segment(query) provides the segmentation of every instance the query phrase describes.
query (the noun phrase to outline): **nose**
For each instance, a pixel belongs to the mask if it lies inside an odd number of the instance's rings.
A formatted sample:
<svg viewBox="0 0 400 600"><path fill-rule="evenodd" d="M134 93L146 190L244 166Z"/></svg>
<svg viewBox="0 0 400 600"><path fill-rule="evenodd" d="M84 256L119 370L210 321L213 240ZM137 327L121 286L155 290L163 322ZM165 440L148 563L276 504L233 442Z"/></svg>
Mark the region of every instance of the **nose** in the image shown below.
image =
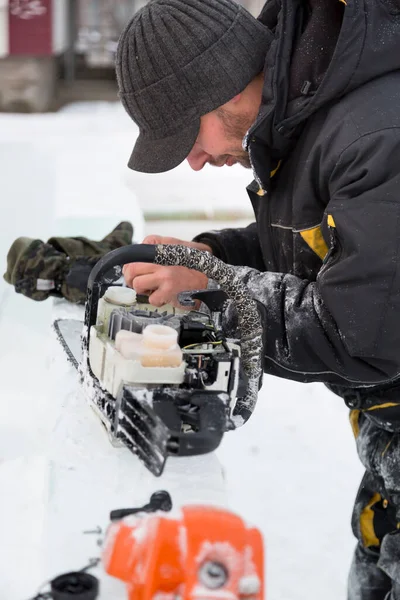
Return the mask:
<svg viewBox="0 0 400 600"><path fill-rule="evenodd" d="M187 160L191 168L195 171L199 171L203 168L210 158L209 154L205 152L195 144L195 145L189 154Z"/></svg>

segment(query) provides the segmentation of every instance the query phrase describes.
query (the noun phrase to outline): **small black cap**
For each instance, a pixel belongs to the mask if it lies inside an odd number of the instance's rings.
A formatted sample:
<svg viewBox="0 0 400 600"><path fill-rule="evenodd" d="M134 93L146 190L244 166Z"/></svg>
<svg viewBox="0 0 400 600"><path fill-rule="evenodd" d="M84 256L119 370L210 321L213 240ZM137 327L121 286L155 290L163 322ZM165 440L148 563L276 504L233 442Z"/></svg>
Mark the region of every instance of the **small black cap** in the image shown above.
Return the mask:
<svg viewBox="0 0 400 600"><path fill-rule="evenodd" d="M99 582L97 578L85 572L80 571L78 572L72 572L61 575L52 580L50 584L51 590L51 596L53 600L95 600L98 598L99 590Z"/></svg>

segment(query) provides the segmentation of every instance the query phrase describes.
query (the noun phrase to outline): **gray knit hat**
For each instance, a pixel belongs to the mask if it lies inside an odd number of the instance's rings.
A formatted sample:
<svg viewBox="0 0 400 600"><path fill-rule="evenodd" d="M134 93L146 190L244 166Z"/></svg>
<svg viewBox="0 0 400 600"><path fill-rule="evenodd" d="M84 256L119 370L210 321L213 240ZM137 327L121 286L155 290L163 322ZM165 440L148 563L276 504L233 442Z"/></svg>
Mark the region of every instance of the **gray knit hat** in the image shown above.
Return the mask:
<svg viewBox="0 0 400 600"><path fill-rule="evenodd" d="M194 145L200 129L200 117L223 105L244 89L263 68L266 54L272 38L271 32L241 6L232 0L151 0L132 19L121 36L117 50L116 69L120 97L127 112L138 125L140 133L128 164L131 169L142 172L155 173L167 171L177 166L187 157Z"/></svg>

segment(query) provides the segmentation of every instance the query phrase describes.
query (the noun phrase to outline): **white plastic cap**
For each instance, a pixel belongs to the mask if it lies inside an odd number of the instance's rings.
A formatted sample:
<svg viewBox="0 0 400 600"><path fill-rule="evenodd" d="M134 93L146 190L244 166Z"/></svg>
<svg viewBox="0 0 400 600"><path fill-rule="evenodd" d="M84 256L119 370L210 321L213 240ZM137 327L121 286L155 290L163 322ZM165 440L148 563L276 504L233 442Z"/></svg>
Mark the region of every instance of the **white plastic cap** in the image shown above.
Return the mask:
<svg viewBox="0 0 400 600"><path fill-rule="evenodd" d="M115 339L115 348L121 352L121 345L127 341L131 342L138 343L142 342L143 338L142 334L137 333L126 330L121 330L116 333Z"/></svg>
<svg viewBox="0 0 400 600"><path fill-rule="evenodd" d="M172 348L177 345L177 340L178 332L174 329L168 326L156 324L153 325L149 325L143 329L143 341L146 346L150 348L164 349L168 349Z"/></svg>
<svg viewBox="0 0 400 600"><path fill-rule="evenodd" d="M134 304L136 301L136 293L133 289L128 287L114 286L109 286L104 295L104 299L109 302L113 304L121 305L125 306Z"/></svg>

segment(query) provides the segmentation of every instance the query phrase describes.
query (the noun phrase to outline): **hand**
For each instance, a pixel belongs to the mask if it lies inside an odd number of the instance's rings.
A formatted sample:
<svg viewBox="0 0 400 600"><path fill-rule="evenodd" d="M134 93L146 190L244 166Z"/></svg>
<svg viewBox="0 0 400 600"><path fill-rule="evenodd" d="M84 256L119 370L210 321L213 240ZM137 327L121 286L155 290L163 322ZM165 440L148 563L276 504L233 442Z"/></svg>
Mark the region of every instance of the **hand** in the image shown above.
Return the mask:
<svg viewBox="0 0 400 600"><path fill-rule="evenodd" d="M153 305L159 307L165 304L170 304L182 308L177 299L177 295L182 291L207 288L208 280L207 276L197 271L189 269L185 267L155 265L151 263L131 263L124 265L123 270L124 277L127 285L133 288L138 294L149 294L149 302ZM142 240L144 244L164 244L183 245L205 251L212 252L211 248L205 244L181 240L176 238L151 235Z"/></svg>
<svg viewBox="0 0 400 600"><path fill-rule="evenodd" d="M145 244L161 244L165 245L169 244L174 245L182 245L198 249L198 250L205 251L212 253L211 247L205 244L197 242L182 240L177 238L165 236L151 235L145 237L142 243Z"/></svg>

